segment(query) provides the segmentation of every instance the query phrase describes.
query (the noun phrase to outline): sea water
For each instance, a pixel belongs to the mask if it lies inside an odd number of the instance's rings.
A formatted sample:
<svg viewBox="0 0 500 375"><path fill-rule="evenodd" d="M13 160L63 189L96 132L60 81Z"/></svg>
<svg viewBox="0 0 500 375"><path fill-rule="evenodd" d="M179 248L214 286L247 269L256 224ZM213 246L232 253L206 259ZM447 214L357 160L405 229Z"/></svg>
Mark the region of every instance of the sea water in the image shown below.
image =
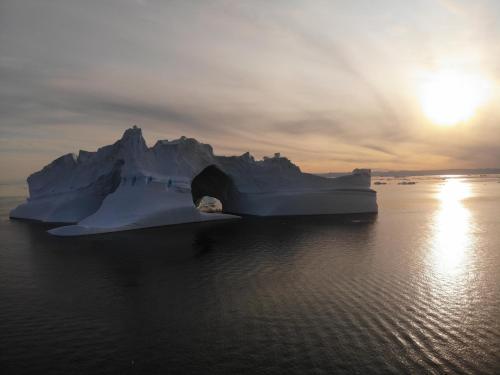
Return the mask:
<svg viewBox="0 0 500 375"><path fill-rule="evenodd" d="M58 238L47 234L48 225L8 219L8 211L23 200L24 186L0 185L0 364L2 374L91 374L112 373L205 374L462 373L487 374L500 373L500 178L496 176L436 176L410 178L416 185L399 185L400 179L377 179L386 185L373 185L378 192L379 215L264 218L247 217L237 221L183 225L77 238Z"/></svg>

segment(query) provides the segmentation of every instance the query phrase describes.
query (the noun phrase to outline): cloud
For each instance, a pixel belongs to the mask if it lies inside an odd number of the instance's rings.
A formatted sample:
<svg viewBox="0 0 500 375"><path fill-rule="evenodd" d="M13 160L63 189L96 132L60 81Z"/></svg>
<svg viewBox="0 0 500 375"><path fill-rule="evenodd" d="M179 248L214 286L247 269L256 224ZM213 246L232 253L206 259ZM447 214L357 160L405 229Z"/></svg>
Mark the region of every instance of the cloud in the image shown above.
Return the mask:
<svg viewBox="0 0 500 375"><path fill-rule="evenodd" d="M499 77L495 67L500 59L496 44L500 31L491 27L486 31L466 12L456 12L456 2L444 1L444 6L423 2L410 6L404 2L387 0L375 8L370 2L353 4L330 2L264 2L240 3L216 1L206 3L147 1L20 1L5 0L0 6L0 152L12 160L26 153L31 155L32 165L23 155L23 168L18 171L25 175L62 153L85 148L93 149L118 137L125 128L137 123L151 139L187 135L213 144L217 152L226 154L250 151L258 157L280 151L311 171L347 170L357 166L406 169L457 166L494 166L500 162L495 146L500 140L498 125L500 114L494 108L470 125L444 131L428 123L419 112L416 94L415 71L435 66L443 54L466 50L465 58L452 57L455 63L483 67L495 81ZM476 16L492 25L497 5L480 2L474 6ZM476 40L481 40L481 48L490 47L486 58L480 59L482 52Z"/></svg>

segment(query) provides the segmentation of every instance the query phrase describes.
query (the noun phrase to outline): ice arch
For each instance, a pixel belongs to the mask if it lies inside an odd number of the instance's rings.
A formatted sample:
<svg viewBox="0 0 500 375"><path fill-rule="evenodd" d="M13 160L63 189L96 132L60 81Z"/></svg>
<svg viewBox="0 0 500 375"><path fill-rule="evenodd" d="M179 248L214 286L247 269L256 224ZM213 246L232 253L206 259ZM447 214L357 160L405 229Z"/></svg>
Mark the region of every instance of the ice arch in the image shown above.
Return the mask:
<svg viewBox="0 0 500 375"><path fill-rule="evenodd" d="M235 218L227 213L242 215L271 216L364 213L377 212L376 192L371 189L370 170L356 169L350 174L334 178L326 178L302 172L288 159L277 154L257 161L248 153L238 156L217 156L210 145L201 143L191 138L182 137L171 141L160 140L152 147L147 147L140 128L134 127L125 131L122 138L110 145L99 148L96 152L81 151L78 155L69 154L62 156L28 178L30 198L10 212L10 218L29 219L51 222L78 223L51 229L50 233L62 236L69 236L111 232L165 225ZM196 209L195 204L204 196L216 197L223 205L224 214L215 213L207 214Z"/></svg>
<svg viewBox="0 0 500 375"><path fill-rule="evenodd" d="M197 206L200 200L205 196L213 197L218 199L222 203L223 211L230 211L234 204L236 198L237 190L230 176L229 176L214 165L210 165L201 171L191 182L191 191L194 204Z"/></svg>

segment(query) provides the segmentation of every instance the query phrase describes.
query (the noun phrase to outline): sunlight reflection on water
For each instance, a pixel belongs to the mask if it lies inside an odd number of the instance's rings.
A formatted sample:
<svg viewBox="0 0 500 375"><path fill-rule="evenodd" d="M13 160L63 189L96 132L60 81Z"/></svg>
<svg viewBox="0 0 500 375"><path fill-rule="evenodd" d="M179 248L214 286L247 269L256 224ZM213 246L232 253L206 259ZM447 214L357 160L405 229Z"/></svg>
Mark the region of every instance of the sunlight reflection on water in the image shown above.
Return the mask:
<svg viewBox="0 0 500 375"><path fill-rule="evenodd" d="M439 187L437 197L440 202L440 207L433 220L433 230L431 247L432 251L431 255L433 272L440 278L453 278L466 271L467 260L470 255L473 244L473 240L471 235L472 219L471 214L468 208L464 206L463 201L471 196L470 184L462 179L447 179L445 183Z"/></svg>

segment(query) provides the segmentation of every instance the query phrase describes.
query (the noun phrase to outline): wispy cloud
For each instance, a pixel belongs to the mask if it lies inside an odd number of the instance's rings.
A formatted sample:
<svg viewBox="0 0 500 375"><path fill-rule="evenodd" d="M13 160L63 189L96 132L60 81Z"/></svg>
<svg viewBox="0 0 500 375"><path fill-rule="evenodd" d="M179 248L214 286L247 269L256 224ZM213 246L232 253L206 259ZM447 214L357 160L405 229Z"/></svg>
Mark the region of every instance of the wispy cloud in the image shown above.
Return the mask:
<svg viewBox="0 0 500 375"><path fill-rule="evenodd" d="M172 138L185 134L213 144L219 153L253 152L258 157L279 150L310 171L346 170L359 166L406 169L458 166L499 166L500 156L495 146L500 140L498 109L489 107L487 116L477 116L472 123L446 132L427 123L419 110L416 75L419 69L432 69L445 60L468 68L485 69L492 80L497 81L500 53L496 42L500 34L492 16L500 11L500 5L490 2L476 2L474 6L452 1L407 3L394 0L387 0L375 6L370 2L264 2L243 3L220 1L209 2L113 1L32 0L24 1L5 0L0 5L0 151L4 157L0 168L25 176L62 152L97 147L118 137L125 128L135 123L142 125L148 138ZM24 161L15 170L9 166L16 158Z"/></svg>

